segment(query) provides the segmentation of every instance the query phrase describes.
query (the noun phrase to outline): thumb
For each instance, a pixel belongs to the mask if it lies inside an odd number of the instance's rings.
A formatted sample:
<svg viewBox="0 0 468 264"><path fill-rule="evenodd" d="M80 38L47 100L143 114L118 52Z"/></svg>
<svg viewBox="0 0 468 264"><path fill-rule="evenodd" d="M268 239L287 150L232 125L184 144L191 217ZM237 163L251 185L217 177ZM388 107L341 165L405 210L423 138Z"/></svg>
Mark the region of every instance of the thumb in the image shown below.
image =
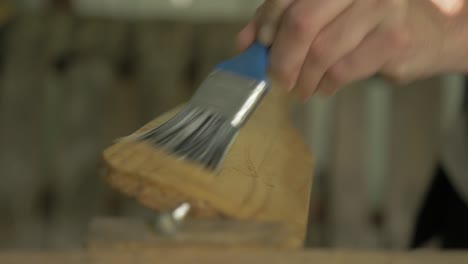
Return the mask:
<svg viewBox="0 0 468 264"><path fill-rule="evenodd" d="M284 13L295 0L266 0L259 12L257 21L259 29L257 38L263 45L271 46L275 38L279 26Z"/></svg>

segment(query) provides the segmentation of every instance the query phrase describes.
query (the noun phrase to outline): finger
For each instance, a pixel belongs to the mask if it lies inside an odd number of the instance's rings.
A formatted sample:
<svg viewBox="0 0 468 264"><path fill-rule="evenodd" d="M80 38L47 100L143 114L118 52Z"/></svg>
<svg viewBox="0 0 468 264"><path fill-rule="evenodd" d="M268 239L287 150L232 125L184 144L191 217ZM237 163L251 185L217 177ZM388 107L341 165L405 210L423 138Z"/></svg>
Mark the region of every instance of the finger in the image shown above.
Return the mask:
<svg viewBox="0 0 468 264"><path fill-rule="evenodd" d="M283 17L271 51L271 70L276 79L289 90L292 89L300 72L301 67L308 52L311 42L322 29L351 4L354 0L313 0L296 0L288 9Z"/></svg>
<svg viewBox="0 0 468 264"><path fill-rule="evenodd" d="M399 51L398 47L404 44L404 40L396 33L389 29L378 28L369 35L365 39L356 49L347 55L328 70L320 82L318 89L320 93L328 96L333 95L336 91L344 86L356 81L362 80L372 76L381 70L387 62L391 60Z"/></svg>
<svg viewBox="0 0 468 264"><path fill-rule="evenodd" d="M309 97L314 94L320 81L325 73L330 67L359 46L369 33L376 29L380 22L385 18L386 10L379 5L373 4L369 1L358 1L345 11L334 21L325 28L316 38L312 44L304 64L302 68L300 77L296 87L304 97Z"/></svg>
<svg viewBox="0 0 468 264"><path fill-rule="evenodd" d="M265 45L270 46L273 42L278 29L279 24L282 17L284 13L287 9L295 0L267 0L263 5L262 11L259 18L259 27L258 38L261 43Z"/></svg>
<svg viewBox="0 0 468 264"><path fill-rule="evenodd" d="M257 9L252 19L239 33L237 37L237 45L239 50L242 51L246 50L247 48L251 46L256 39L257 38L258 30L259 23L261 15L264 9L265 4L261 4Z"/></svg>
<svg viewBox="0 0 468 264"><path fill-rule="evenodd" d="M250 46L252 45L256 38L257 32L257 26L255 21L251 21L241 30L237 37L237 46L240 51L244 51L245 50Z"/></svg>

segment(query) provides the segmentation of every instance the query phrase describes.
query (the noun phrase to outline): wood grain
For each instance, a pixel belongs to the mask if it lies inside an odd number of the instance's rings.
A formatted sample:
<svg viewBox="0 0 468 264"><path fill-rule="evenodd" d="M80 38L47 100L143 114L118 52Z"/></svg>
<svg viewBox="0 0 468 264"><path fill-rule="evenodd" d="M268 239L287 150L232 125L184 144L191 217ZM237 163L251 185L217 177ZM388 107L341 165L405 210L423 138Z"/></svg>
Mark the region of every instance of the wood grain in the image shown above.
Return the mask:
<svg viewBox="0 0 468 264"><path fill-rule="evenodd" d="M241 131L226 160L221 171L216 174L190 162L180 160L146 143L133 141L131 137L112 146L104 151L104 158L108 168L108 179L111 185L125 193L135 197L145 205L157 210L165 210L174 208L182 201L189 201L195 209L195 214L208 216L219 215L230 218L282 223L293 229L297 236L296 246L302 245L305 235L309 201L309 195L312 178L312 157L308 149L292 125L288 115L288 101L286 96L274 88L266 97L245 127ZM156 125L168 117L163 116L136 133L137 134ZM168 199L160 199L165 194L169 194Z"/></svg>

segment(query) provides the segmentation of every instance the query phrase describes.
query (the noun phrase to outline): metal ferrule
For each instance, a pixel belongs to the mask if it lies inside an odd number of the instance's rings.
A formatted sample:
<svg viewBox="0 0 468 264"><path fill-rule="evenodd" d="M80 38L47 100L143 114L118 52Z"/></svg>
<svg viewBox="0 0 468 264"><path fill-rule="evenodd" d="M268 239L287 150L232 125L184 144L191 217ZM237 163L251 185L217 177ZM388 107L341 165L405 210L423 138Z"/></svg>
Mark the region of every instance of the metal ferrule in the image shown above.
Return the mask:
<svg viewBox="0 0 468 264"><path fill-rule="evenodd" d="M268 90L268 82L262 81L246 78L246 77L223 71L215 71L209 75L207 79L203 82L192 98L190 104L198 107L210 109L225 116L230 122L233 127L240 127L246 122L261 100Z"/></svg>

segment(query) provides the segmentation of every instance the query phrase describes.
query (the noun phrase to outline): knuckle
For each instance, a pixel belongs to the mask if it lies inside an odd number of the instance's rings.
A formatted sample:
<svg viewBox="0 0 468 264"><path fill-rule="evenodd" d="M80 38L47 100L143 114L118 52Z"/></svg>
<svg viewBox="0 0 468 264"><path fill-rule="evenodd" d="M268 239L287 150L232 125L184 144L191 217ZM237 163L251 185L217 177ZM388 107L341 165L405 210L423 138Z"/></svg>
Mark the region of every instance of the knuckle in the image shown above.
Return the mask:
<svg viewBox="0 0 468 264"><path fill-rule="evenodd" d="M387 43L393 48L400 49L404 49L408 47L410 43L410 39L409 35L408 30L402 27L396 27L396 28L389 30L387 34Z"/></svg>
<svg viewBox="0 0 468 264"><path fill-rule="evenodd" d="M287 85L292 84L290 83L294 82L294 74L291 70L291 69L287 67L283 64L272 64L272 66L271 70L276 79L282 84Z"/></svg>
<svg viewBox="0 0 468 264"><path fill-rule="evenodd" d="M377 0L379 6L387 10L394 10L401 7L402 1L400 0L379 0L378 2Z"/></svg>
<svg viewBox="0 0 468 264"><path fill-rule="evenodd" d="M389 1L390 0L368 0L368 2L370 6L373 10L383 10L388 9Z"/></svg>
<svg viewBox="0 0 468 264"><path fill-rule="evenodd" d="M376 6L388 9L389 8L394 7L392 6L396 3L395 2L394 0L380 0L376 1Z"/></svg>
<svg viewBox="0 0 468 264"><path fill-rule="evenodd" d="M309 53L310 59L309 61L313 63L313 62L318 61L321 57L323 53L322 52L321 46L314 44L310 47Z"/></svg>
<svg viewBox="0 0 468 264"><path fill-rule="evenodd" d="M311 45L309 53L313 60L320 64L321 63L325 63L327 60L328 55L330 46L325 38L321 36L318 36Z"/></svg>
<svg viewBox="0 0 468 264"><path fill-rule="evenodd" d="M366 0L368 4L369 9L378 14L380 14L386 16L390 16L394 13L401 10L402 5L401 7L402 1L400 0Z"/></svg>
<svg viewBox="0 0 468 264"><path fill-rule="evenodd" d="M288 12L285 17L285 23L289 30L298 34L302 34L306 33L310 31L310 26L308 14L297 8L291 8Z"/></svg>

